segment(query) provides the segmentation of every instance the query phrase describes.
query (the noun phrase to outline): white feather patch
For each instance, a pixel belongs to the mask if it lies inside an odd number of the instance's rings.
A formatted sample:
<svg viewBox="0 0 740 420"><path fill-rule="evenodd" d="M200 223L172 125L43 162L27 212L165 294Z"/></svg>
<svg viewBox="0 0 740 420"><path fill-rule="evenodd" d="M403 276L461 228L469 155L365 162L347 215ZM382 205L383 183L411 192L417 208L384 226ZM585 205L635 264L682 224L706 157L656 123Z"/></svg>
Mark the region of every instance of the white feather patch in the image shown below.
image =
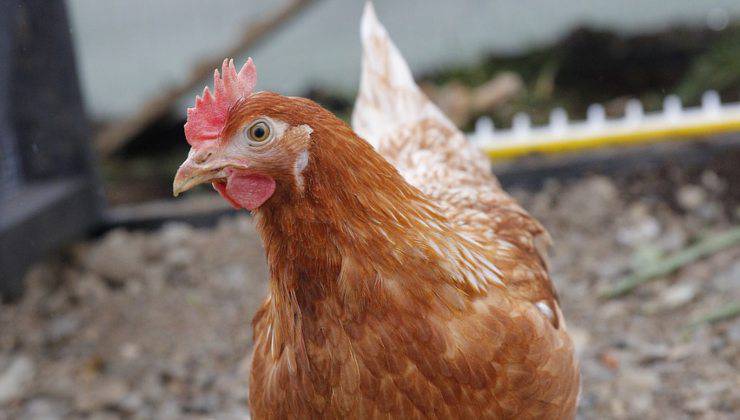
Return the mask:
<svg viewBox="0 0 740 420"><path fill-rule="evenodd" d="M554 314L552 310L548 304L544 301L539 301L535 303L535 305L539 310L542 313L551 321L555 320L554 319Z"/></svg>
<svg viewBox="0 0 740 420"><path fill-rule="evenodd" d="M300 152L294 164L294 175L296 184L301 192L304 190L304 181L303 172L308 164L309 157L308 150L304 150Z"/></svg>

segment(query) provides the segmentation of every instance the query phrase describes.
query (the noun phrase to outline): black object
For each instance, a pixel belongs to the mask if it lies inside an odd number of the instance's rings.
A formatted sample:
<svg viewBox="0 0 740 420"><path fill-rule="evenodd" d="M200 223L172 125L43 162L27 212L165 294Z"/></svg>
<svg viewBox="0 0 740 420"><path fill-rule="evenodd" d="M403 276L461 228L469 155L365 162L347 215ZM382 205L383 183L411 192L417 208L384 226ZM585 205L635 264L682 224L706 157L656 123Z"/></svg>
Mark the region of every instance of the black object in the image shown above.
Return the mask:
<svg viewBox="0 0 740 420"><path fill-rule="evenodd" d="M672 166L679 166L685 170L699 170L709 167L721 167L724 161L734 161L740 153L740 133L719 134L704 140L698 138L692 141L677 141L626 147L616 147L559 155L535 155L523 157L510 162L494 164L493 171L505 189L520 188L526 190L537 190L542 188L547 180L552 179L567 181L589 175L602 175L614 177L622 177L638 175L646 173L656 173Z"/></svg>
<svg viewBox="0 0 740 420"><path fill-rule="evenodd" d="M91 228L101 220L103 202L100 194L88 142L89 130L82 104L64 1L0 0L0 119L0 294L7 298L18 296L22 290L22 278L28 266L43 254Z"/></svg>

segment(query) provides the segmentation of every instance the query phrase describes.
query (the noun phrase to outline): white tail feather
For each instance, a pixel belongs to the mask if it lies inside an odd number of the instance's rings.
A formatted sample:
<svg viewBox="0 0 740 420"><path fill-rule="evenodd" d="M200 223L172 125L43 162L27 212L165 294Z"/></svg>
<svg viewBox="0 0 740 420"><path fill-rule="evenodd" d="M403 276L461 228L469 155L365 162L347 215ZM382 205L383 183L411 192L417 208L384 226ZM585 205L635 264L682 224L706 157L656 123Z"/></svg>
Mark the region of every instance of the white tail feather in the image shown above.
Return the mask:
<svg viewBox="0 0 740 420"><path fill-rule="evenodd" d="M371 2L366 2L361 24L361 37L363 46L362 67L360 87L352 116L352 125L356 133L377 147L379 142L388 131L396 129L401 125L427 118L433 118L456 130L454 126L444 115L423 93L415 82L406 62L390 38L386 30L378 20Z"/></svg>

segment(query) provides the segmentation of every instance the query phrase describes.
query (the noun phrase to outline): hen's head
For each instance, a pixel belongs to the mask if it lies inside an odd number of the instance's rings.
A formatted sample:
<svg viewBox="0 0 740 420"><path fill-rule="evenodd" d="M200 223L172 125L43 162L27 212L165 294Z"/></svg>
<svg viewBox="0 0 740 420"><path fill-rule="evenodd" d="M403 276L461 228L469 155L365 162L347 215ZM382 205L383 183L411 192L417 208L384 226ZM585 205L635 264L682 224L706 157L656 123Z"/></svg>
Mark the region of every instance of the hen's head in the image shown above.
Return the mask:
<svg viewBox="0 0 740 420"><path fill-rule="evenodd" d="M174 180L173 191L176 195L199 184L210 182L219 193L235 207L254 210L266 203L301 195L305 187L304 172L309 164L311 147L323 133L351 135L351 129L312 101L301 98L286 97L272 92L252 93L256 80L255 68L250 58L238 73L231 61L224 61L221 73L215 72L213 93L206 87L202 96L196 98L195 107L189 108L185 134L191 149L187 159L180 167Z"/></svg>

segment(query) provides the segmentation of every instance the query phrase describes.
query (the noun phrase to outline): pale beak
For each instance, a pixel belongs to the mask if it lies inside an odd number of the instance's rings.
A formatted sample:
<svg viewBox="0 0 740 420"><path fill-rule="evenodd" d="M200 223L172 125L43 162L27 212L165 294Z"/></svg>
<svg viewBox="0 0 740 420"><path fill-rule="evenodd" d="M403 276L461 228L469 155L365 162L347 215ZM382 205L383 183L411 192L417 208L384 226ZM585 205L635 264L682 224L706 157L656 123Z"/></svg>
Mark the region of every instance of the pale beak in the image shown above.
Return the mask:
<svg viewBox="0 0 740 420"><path fill-rule="evenodd" d="M203 151L192 151L188 157L179 168L175 176L173 183L173 195L176 197L181 193L191 189L198 185L215 181L225 179L224 166L220 165L216 165L209 159L210 153L204 154Z"/></svg>

